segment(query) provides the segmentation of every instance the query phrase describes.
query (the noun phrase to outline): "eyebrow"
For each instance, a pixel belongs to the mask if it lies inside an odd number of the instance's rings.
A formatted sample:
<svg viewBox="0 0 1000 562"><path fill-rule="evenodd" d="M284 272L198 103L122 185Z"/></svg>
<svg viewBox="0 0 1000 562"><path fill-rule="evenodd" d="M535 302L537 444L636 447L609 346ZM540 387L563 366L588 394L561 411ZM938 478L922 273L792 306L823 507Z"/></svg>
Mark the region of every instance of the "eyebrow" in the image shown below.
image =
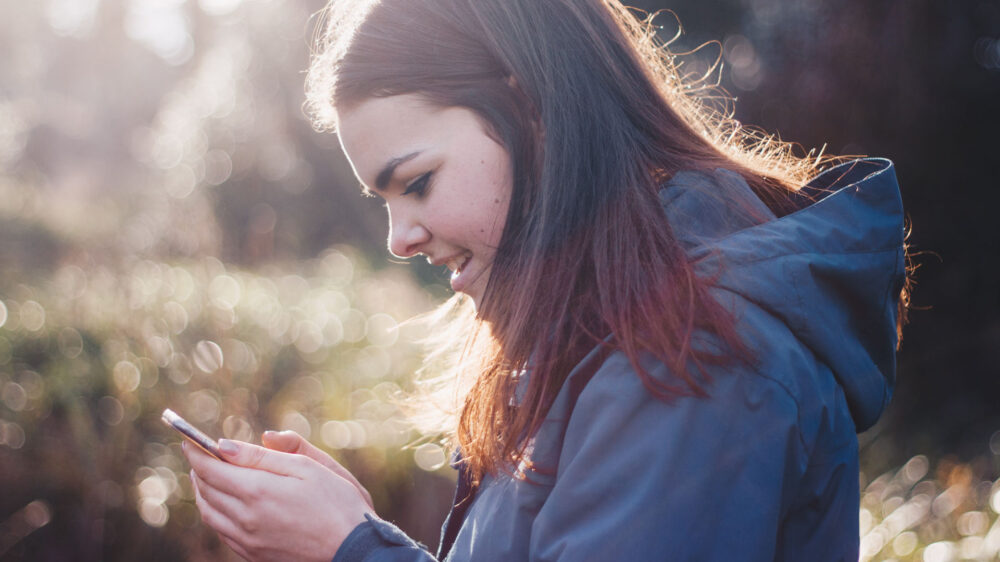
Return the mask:
<svg viewBox="0 0 1000 562"><path fill-rule="evenodd" d="M375 181L375 188L380 191L384 191L398 166L414 158L420 154L420 150L406 155L394 158L388 161L377 175Z"/></svg>

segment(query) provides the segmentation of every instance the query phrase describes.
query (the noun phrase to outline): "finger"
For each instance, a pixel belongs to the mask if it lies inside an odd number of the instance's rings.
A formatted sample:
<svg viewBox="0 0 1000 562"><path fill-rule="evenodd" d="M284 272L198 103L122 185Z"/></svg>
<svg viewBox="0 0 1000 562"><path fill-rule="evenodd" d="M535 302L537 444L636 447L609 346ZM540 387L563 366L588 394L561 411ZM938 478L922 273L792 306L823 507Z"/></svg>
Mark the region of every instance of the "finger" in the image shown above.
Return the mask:
<svg viewBox="0 0 1000 562"><path fill-rule="evenodd" d="M227 488L224 483L244 479L249 481L255 473L267 472L279 476L288 476L301 478L309 468L313 461L302 455L273 451L250 443L221 439L219 443L219 450L225 458L225 463L195 446L184 444L184 451L193 469L207 482L218 488L238 496L242 490Z"/></svg>
<svg viewBox="0 0 1000 562"><path fill-rule="evenodd" d="M247 508L243 497L234 496L224 491L218 489L202 479L192 470L192 482L196 484L200 497L217 512L231 521L239 528L246 530L247 526L245 525L243 516L247 513Z"/></svg>
<svg viewBox="0 0 1000 562"><path fill-rule="evenodd" d="M235 552L241 557L245 560L252 560L252 556L249 554L248 550L244 548L241 544L230 538L220 534L221 540L231 549Z"/></svg>
<svg viewBox="0 0 1000 562"><path fill-rule="evenodd" d="M316 447L296 432L288 430L280 432L268 431L262 435L262 441L265 447L291 454L297 454L306 456L316 461L344 477L350 473L328 454Z"/></svg>
<svg viewBox="0 0 1000 562"><path fill-rule="evenodd" d="M250 474L246 468L236 467L220 460L199 448L183 441L182 450L194 472L198 474L202 481L209 484L218 489L222 489L231 495L240 496L243 488L226 484L237 482L239 478L249 478ZM238 474L241 470L245 474Z"/></svg>
<svg viewBox="0 0 1000 562"><path fill-rule="evenodd" d="M181 442L182 451L189 463L194 468L199 470L205 467L220 464L226 464L216 457L210 454L200 447L186 441Z"/></svg>
<svg viewBox="0 0 1000 562"><path fill-rule="evenodd" d="M200 481L219 492L227 494L240 501L250 498L258 498L265 490L279 486L281 479L290 477L275 474L267 471L244 467L222 461L193 446L184 445L184 453L191 465L192 470L197 474ZM314 462L299 455L287 455L295 462Z"/></svg>
<svg viewBox="0 0 1000 562"><path fill-rule="evenodd" d="M241 539L246 536L232 518L227 516L215 507L212 501L205 498L205 492L208 487L192 470L191 479L195 494L196 505L201 513L203 521L210 527L217 532L221 540L235 552L246 560L253 560L249 547L244 545Z"/></svg>
<svg viewBox="0 0 1000 562"><path fill-rule="evenodd" d="M282 432L274 431L266 431L261 435L261 439L263 446L278 451L295 454L305 454L300 448L305 441L299 434L293 431L287 430Z"/></svg>
<svg viewBox="0 0 1000 562"><path fill-rule="evenodd" d="M370 507L374 508L370 494L350 472L328 454L323 451L295 432L286 430L281 432L267 431L262 436L262 444L268 448L289 453L304 455L316 461L354 485Z"/></svg>
<svg viewBox="0 0 1000 562"><path fill-rule="evenodd" d="M305 466L303 455L294 454L270 449L249 443L222 438L219 442L219 448L226 460L236 467L250 468L270 472L278 475L287 476L301 477Z"/></svg>
<svg viewBox="0 0 1000 562"><path fill-rule="evenodd" d="M200 482L195 472L192 470L191 475L191 479L195 493L195 501L201 515L203 522L217 532L228 544L230 541L238 545L239 541L236 538L241 532L234 522L219 511L215 507L212 503L206 500L203 494L205 487L204 482Z"/></svg>

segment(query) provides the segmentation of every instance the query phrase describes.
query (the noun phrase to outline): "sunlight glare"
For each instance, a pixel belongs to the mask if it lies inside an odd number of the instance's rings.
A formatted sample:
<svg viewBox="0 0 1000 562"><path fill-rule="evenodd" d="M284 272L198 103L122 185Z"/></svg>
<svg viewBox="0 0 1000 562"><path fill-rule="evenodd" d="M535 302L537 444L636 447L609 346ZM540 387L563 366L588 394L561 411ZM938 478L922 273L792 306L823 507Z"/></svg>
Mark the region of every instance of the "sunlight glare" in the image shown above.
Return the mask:
<svg viewBox="0 0 1000 562"><path fill-rule="evenodd" d="M242 0L198 0L199 7L206 13L213 16L221 16L229 14L236 10L242 2Z"/></svg>
<svg viewBox="0 0 1000 562"><path fill-rule="evenodd" d="M99 0L49 0L46 6L46 16L53 31L58 35L84 37L88 36L93 30L99 6Z"/></svg>
<svg viewBox="0 0 1000 562"><path fill-rule="evenodd" d="M187 61L194 54L194 42L189 30L189 24L183 10L186 0L132 0L129 4L124 23L126 35L130 38L146 47L170 64L178 65Z"/></svg>

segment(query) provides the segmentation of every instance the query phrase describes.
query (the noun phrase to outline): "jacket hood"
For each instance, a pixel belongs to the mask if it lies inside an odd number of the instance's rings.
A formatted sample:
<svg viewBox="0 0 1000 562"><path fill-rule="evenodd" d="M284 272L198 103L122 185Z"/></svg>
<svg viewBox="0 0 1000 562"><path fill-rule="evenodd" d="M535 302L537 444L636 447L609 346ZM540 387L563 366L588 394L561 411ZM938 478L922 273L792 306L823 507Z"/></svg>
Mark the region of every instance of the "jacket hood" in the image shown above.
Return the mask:
<svg viewBox="0 0 1000 562"><path fill-rule="evenodd" d="M677 173L661 190L660 197L674 233L695 262L698 273L713 279L715 287L740 295L780 319L831 370L845 394L858 432L873 425L888 403L895 381L896 321L899 295L905 280L903 211L893 163L883 159L862 159L841 164L819 175L795 195L799 209L778 219L760 200L739 174L726 170Z"/></svg>

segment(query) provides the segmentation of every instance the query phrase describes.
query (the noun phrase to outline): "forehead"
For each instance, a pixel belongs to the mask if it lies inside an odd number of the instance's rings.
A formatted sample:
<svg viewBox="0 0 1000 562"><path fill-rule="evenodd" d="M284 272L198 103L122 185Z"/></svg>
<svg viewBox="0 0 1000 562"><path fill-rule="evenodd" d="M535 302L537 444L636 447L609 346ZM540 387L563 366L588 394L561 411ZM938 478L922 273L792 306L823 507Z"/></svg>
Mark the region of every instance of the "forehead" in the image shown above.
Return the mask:
<svg viewBox="0 0 1000 562"><path fill-rule="evenodd" d="M339 117L338 131L341 144L359 178L368 185L373 180L372 175L390 159L426 149L438 139L447 111L433 106L418 95L408 94L381 98L369 98L345 110Z"/></svg>
<svg viewBox="0 0 1000 562"><path fill-rule="evenodd" d="M339 116L338 130L341 144L359 179L368 186L373 186L374 177L390 160L419 152L441 156L462 151L487 139L491 139L477 114L465 107L441 107L433 104L418 94L405 94L397 96L369 98L344 110Z"/></svg>

